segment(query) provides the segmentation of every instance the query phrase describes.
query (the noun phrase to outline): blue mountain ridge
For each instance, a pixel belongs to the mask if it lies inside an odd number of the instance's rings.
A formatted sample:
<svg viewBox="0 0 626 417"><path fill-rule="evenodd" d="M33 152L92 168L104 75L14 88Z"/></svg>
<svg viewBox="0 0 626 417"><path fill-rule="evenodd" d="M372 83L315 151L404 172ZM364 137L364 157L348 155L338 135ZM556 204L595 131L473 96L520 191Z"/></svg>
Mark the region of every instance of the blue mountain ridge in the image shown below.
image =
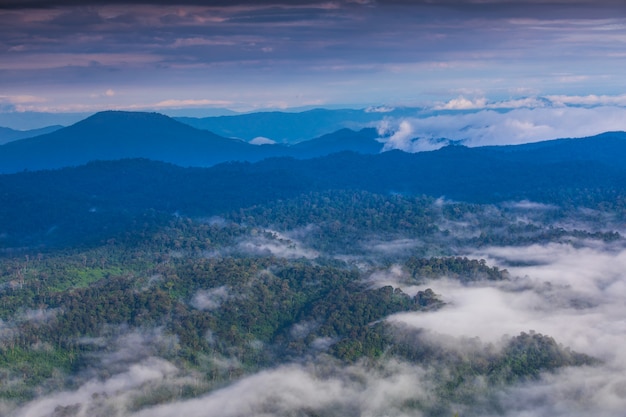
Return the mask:
<svg viewBox="0 0 626 417"><path fill-rule="evenodd" d="M53 132L64 127L60 125L54 125L41 128L28 130L17 130L5 127L0 127L0 145L14 141L33 137Z"/></svg>
<svg viewBox="0 0 626 417"><path fill-rule="evenodd" d="M172 163L182 166L196 166L205 167L228 161L258 161L269 157L288 156L303 158L325 155L337 151L350 150L365 153L378 153L383 145L375 140L377 136L375 129L365 129L357 133L348 129L289 147L282 145L253 145L241 140L225 138L204 130L199 130L158 113L107 111L91 116L71 126L40 136L11 142L0 147L0 173L8 173L26 170L50 169L81 165L96 160L115 160L127 158L143 158Z"/></svg>
<svg viewBox="0 0 626 417"><path fill-rule="evenodd" d="M395 150L376 154L361 154L348 151L307 159L280 156L267 158L256 162L225 162L206 168L185 168L173 164L143 159L102 160L75 167L0 175L0 195L4 204L0 205L0 246L29 245L35 242L51 243L84 238L85 233L101 236L109 235L115 224L120 231L145 215L167 217L175 213L192 216L218 215L273 201L293 198L303 194L334 190L363 191L385 195L392 194L439 197L468 202L487 203L527 200L561 206L588 207L610 206L622 212L626 204L626 166L617 162L626 154L626 132L612 132L589 138L550 141L527 145L475 148L453 145L434 151L411 154ZM161 120L167 127L171 121Z"/></svg>

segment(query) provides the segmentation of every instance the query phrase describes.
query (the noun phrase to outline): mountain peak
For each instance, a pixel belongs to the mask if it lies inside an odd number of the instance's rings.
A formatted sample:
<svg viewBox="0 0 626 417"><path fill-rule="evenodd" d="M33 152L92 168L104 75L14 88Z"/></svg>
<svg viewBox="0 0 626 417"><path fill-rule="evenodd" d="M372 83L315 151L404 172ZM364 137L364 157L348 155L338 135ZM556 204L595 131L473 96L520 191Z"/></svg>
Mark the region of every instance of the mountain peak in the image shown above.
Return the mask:
<svg viewBox="0 0 626 417"><path fill-rule="evenodd" d="M72 126L78 126L98 124L105 124L110 127L120 128L119 127L125 128L129 126L138 124L144 127L152 125L162 126L163 124L174 125L179 125L182 129L191 127L160 113L154 112L140 112L130 111L108 110L96 113Z"/></svg>
<svg viewBox="0 0 626 417"><path fill-rule="evenodd" d="M84 121L89 120L115 119L122 118L145 119L172 119L167 116L157 112L126 111L124 110L106 110L95 113L91 116L84 119Z"/></svg>

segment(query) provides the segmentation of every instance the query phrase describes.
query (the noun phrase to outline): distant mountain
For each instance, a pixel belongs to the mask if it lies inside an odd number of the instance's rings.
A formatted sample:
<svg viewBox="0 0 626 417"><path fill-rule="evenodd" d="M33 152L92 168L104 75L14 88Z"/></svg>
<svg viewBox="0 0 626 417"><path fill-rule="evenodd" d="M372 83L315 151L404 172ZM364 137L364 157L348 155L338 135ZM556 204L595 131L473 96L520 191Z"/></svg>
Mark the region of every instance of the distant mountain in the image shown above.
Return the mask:
<svg viewBox="0 0 626 417"><path fill-rule="evenodd" d="M297 143L289 147L291 156L309 158L327 155L334 153L346 151L351 151L363 154L376 154L381 152L384 144L376 140L379 136L375 128L366 128L359 131L344 128L332 133L310 140Z"/></svg>
<svg viewBox="0 0 626 417"><path fill-rule="evenodd" d="M238 138L249 141L257 137L263 137L271 139L278 143L287 143L291 144L317 137L345 128L359 130L387 116L399 117L404 116L416 116L419 110L414 108L405 108L393 109L378 108L357 110L349 109L315 109L297 113L287 112L261 112L229 116L199 118L181 117L175 119L199 129L208 130L222 136Z"/></svg>
<svg viewBox="0 0 626 417"><path fill-rule="evenodd" d="M13 141L0 146L0 173L10 173L31 170L51 169L82 165L95 160L112 160L141 158L192 167L208 167L225 162L256 162L267 158L290 157L301 159L317 158L339 152L350 151L362 154L379 154L384 144L377 141L378 135L375 129L368 128L357 131L343 129L292 145L253 145L238 139L224 138L213 133L195 128L158 113L108 111L95 114L73 125L44 135ZM578 139L562 139L524 145L471 148L448 146L437 152L425 152L412 157L419 167L404 166L400 160L392 172L406 171L409 176L421 175L429 178L438 173L443 177L450 177L452 173L460 172L463 180L468 180L489 167L495 172L508 172L511 165L526 172L528 167L538 165L600 163L608 169L622 170L626 147L626 132L609 132L595 137ZM373 161L368 168L373 169L389 155ZM439 177L430 178L430 186L438 184ZM388 177L388 167L382 167L382 172ZM379 178L372 178L372 184L378 183ZM428 167L428 172L422 172L420 167ZM420 188L428 188L429 184L422 184ZM464 166L469 172L461 173ZM406 180L398 178L399 184Z"/></svg>
<svg viewBox="0 0 626 417"><path fill-rule="evenodd" d="M13 129L22 130L27 130L36 129L48 126L59 125L64 126L68 126L93 115L93 112L69 113L60 113L32 112L28 111L22 112L14 111L12 112L0 112L0 126L5 126Z"/></svg>
<svg viewBox="0 0 626 417"><path fill-rule="evenodd" d="M122 230L127 223L147 212L169 216L174 212L194 216L217 215L276 200L293 198L304 193L332 190L360 190L382 194L424 195L478 203L528 200L564 206L579 207L610 206L622 211L626 200L626 165L615 163L620 156L626 155L626 133L618 132L590 138L551 141L530 145L476 148L449 146L436 151L411 154L398 151L369 155L346 152L305 160L284 157L267 159L255 163L243 162L224 163L208 168L185 168L144 159L96 162L83 166L59 170L0 175L0 197L11 204L0 204L0 242L25 242L24 235L36 240L68 239L70 235L81 236L91 230L101 234L114 224ZM172 121L162 120L166 127ZM59 226L59 231L47 238Z"/></svg>
<svg viewBox="0 0 626 417"><path fill-rule="evenodd" d="M60 125L54 125L46 127L37 129L25 130L17 130L9 128L4 127L0 127L0 145L13 141L37 136L53 132L64 127Z"/></svg>
<svg viewBox="0 0 626 417"><path fill-rule="evenodd" d="M44 135L10 142L0 147L0 173L9 173L30 170L50 169L81 165L94 160L116 160L128 158L143 158L186 166L206 167L229 161L241 161L254 162L269 157L290 156L302 159L322 156L341 151L352 151L360 153L379 153L383 145L375 140L378 135L374 129L364 129L358 132L345 129L291 146L281 145L253 145L241 140L225 138L203 130L199 130L158 113L108 111L99 113L73 125Z"/></svg>
<svg viewBox="0 0 626 417"><path fill-rule="evenodd" d="M556 163L576 160L576 161L599 160L604 164L620 169L624 168L624 161L626 157L626 132L606 132L593 137L561 139L518 145L485 147L484 150L498 153L500 158L515 161L522 161L526 160L544 163Z"/></svg>
<svg viewBox="0 0 626 417"><path fill-rule="evenodd" d="M165 109L158 111L161 113L166 115L170 117L183 117L200 118L209 117L228 116L241 114L241 113L224 108L181 108L179 109Z"/></svg>
<svg viewBox="0 0 626 417"><path fill-rule="evenodd" d="M224 138L209 132L196 129L157 113L107 111L96 114L73 125L48 134L12 142L0 147L0 172L9 173L27 169L32 170L56 168L80 165L95 160L116 160L126 158L144 158L173 163L183 166L209 166L221 162L233 160L255 161L271 156L283 155L282 147L254 146L239 140Z"/></svg>

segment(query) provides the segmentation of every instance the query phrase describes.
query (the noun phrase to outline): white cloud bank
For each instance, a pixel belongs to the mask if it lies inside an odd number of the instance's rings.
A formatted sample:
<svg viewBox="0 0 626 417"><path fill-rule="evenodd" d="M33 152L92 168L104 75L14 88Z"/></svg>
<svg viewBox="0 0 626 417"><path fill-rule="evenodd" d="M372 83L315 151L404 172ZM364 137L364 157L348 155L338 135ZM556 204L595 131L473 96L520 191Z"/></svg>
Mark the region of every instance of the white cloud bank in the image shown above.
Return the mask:
<svg viewBox="0 0 626 417"><path fill-rule="evenodd" d="M603 106L588 108L578 107L520 108L504 111L489 109L463 114L442 114L421 118L385 119L378 124L377 128L385 144L384 150L398 149L409 152L427 151L437 149L453 141L470 147L494 145L510 145L528 143L559 138L580 137L591 136L608 131L626 131L626 108L614 106Z"/></svg>
<svg viewBox="0 0 626 417"><path fill-rule="evenodd" d="M343 370L331 369L324 370L296 365L283 366L273 370L263 371L204 397L148 409L133 415L133 417L174 417L183 415L187 417L200 417L217 415L224 417L247 416L268 416L322 415L377 416L389 415L398 416L418 416L422 414L415 410L406 414L400 409L403 403L412 399L428 402L428 390L422 382L425 378L425 372L418 368L391 361L380 372L366 372L361 366L354 366Z"/></svg>
<svg viewBox="0 0 626 417"><path fill-rule="evenodd" d="M576 351L591 355L603 361L599 366L565 369L555 374L544 374L541 380L510 388L502 392L500 400L506 416L621 416L626 406L626 329L626 249L589 241L587 246L581 247L565 244L534 245L526 247L494 247L467 255L472 257L486 259L488 263L507 268L516 279L502 283L487 282L465 285L453 280L433 280L418 288L404 288L407 292L430 288L441 296L448 304L438 311L425 313L404 313L389 317L391 322L426 330L432 343L445 343L450 348L450 338L460 343L459 338L479 338L483 341L498 345L504 335L512 336L531 330L554 337L556 341Z"/></svg>
<svg viewBox="0 0 626 417"><path fill-rule="evenodd" d="M272 140L272 139L260 136L258 137L256 137L249 142L251 144L255 145L259 145L276 144L276 141Z"/></svg>
<svg viewBox="0 0 626 417"><path fill-rule="evenodd" d="M525 247L493 247L466 254L508 269L515 278L504 282L480 282L465 286L454 280L433 280L422 286L404 286L404 291L411 294L429 286L449 304L436 312L398 314L390 317L389 321L422 329L431 334L430 343L441 343L445 348L463 345L463 337L479 337L482 341L497 344L505 334L514 335L532 330L554 337L559 343L601 359L604 363L598 366L567 368L534 381L509 387L495 394L502 414L508 417L581 417L586 416L621 417L626 406L626 306L626 248L591 241L572 244L533 245ZM419 417L424 414L410 405L418 403L428 408L438 400L434 382L434 370L390 359L375 368L358 365L342 367L331 361L312 364L290 364L256 373L223 388L193 399L185 399L140 410L132 409L133 400L156 388L180 385L187 381L171 363L149 356L133 357L130 363L128 346L148 346L155 337L148 335L132 335L120 343L124 349L114 350L114 362L129 364L125 369L104 379L91 379L74 391L61 392L42 397L9 414L13 417L43 417L61 413L66 406L77 415L128 417L187 417L217 415L228 417L255 415L271 417L303 415ZM407 278L401 267L395 266L371 276L372 285L390 284L401 287ZM481 410L459 405L460 416L490 416ZM305 326L294 331L306 334Z"/></svg>
<svg viewBox="0 0 626 417"><path fill-rule="evenodd" d="M89 381L74 391L66 391L39 398L11 414L12 417L37 417L62 416L65 408L67 415L83 416L92 415L103 415L102 410L112 416L122 416L122 411L132 400L133 396L143 389L152 389L158 384L175 375L178 370L170 363L158 358L150 358L142 362L131 365L126 372L115 375L108 379L102 381L95 379ZM114 401L108 400L113 397Z"/></svg>

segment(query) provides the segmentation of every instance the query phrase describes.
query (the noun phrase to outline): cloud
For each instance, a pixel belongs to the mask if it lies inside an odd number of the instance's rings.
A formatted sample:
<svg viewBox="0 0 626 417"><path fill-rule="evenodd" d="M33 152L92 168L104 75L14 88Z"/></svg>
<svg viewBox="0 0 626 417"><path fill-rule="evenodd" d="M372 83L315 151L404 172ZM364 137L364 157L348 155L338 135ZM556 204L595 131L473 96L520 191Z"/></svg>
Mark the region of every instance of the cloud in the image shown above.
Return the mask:
<svg viewBox="0 0 626 417"><path fill-rule="evenodd" d="M440 110L465 110L470 109L485 108L487 103L486 98L479 98L474 100L470 100L463 97L458 97L460 98L453 99L446 103L442 105L435 106L435 109Z"/></svg>
<svg viewBox="0 0 626 417"><path fill-rule="evenodd" d="M569 105L594 106L622 106L626 107L626 94L612 96L608 95L592 95L580 96L558 95L552 95L545 97L556 105L566 106Z"/></svg>
<svg viewBox="0 0 626 417"><path fill-rule="evenodd" d="M557 243L519 247L494 247L471 251L468 256L487 259L488 263L508 269L513 279L501 282L477 282L467 286L453 280L435 280L418 287L403 286L408 293L431 287L447 304L439 310L426 313L404 313L391 316L389 322L423 330L425 340L450 348L461 346L461 338L478 338L497 347L503 336L531 330L552 336L560 343L576 351L591 355L602 360L603 364L592 367L564 369L556 373L543 375L540 380L507 388L498 395L505 416L580 416L591 415L618 416L626 405L626 353L622 348L626 342L626 327L623 319L626 315L626 306L623 301L626 295L626 250L623 245L605 244L595 241L579 242L575 245Z"/></svg>
<svg viewBox="0 0 626 417"><path fill-rule="evenodd" d="M249 238L242 241L237 245L237 250L250 254L264 256L272 255L288 259L305 258L313 259L319 257L319 253L312 249L307 248L300 242L294 238L272 230L267 230L262 232L255 237Z"/></svg>
<svg viewBox="0 0 626 417"><path fill-rule="evenodd" d="M177 369L170 363L164 360L156 358L150 358L140 363L132 364L127 371L118 374L104 380L90 380L73 391L64 391L39 398L16 410L10 415L14 417L46 417L54 415L65 410L70 411L76 415L93 415L97 412L118 410L126 408L132 400L133 396L137 394L142 388L152 389L155 385L177 374Z"/></svg>
<svg viewBox="0 0 626 417"><path fill-rule="evenodd" d="M391 316L388 321L410 336L412 329L421 329L419 341L464 354L476 349L496 349L504 336L532 330L554 337L560 344L604 360L599 366L567 369L541 375L539 379L503 388L489 388L490 399L506 417L599 415L612 417L621 415L626 404L626 353L622 348L626 340L626 304L626 250L624 242L610 243L580 240L574 243L557 243L516 247L489 247L466 251L465 256L487 259L489 264L507 268L513 278L503 282L481 281L465 285L451 279L434 280L419 286L399 264L372 273L367 282L373 287L391 285L411 295L430 287L448 304L436 311L404 313ZM160 358L176 354L177 341L158 329L151 331L131 331L111 327L95 344L108 351L99 354L93 370L84 371L76 382L77 389L46 395L8 414L12 417L41 417L65 410L90 415L110 415L118 417L159 417L219 415L224 417L250 415L274 417L300 415L420 416L442 402L451 416L457 411L466 416L491 415L477 407L445 404L436 385L446 378L446 369L404 362L384 356L378 361L348 365L331 360L322 352L338 341L322 337L312 342L311 357L245 376L222 388L191 399L174 395L175 401L139 410L134 406L152 393L190 383L195 376ZM191 300L198 308L215 308L230 295L226 286L198 291ZM301 321L286 329L294 340L307 338L319 325L313 321ZM231 357L212 356L202 359L222 370L245 369L241 362ZM255 242L278 241L289 244L289 236L277 233L267 236L261 231L262 239ZM520 210L547 210L528 202L520 202ZM469 382L481 390L481 381Z"/></svg>
<svg viewBox="0 0 626 417"><path fill-rule="evenodd" d="M384 150L397 149L413 152L440 148L451 141L472 147L479 146L522 144L559 138L582 137L590 136L609 131L626 131L626 108L603 106L588 108L567 107L557 108L523 108L506 111L483 110L471 113L450 115L442 114L420 118L386 119L380 122L378 128L385 145Z"/></svg>
<svg viewBox="0 0 626 417"><path fill-rule="evenodd" d="M535 330L541 333L551 334L533 326L541 321L543 315L533 311L542 305L543 300L536 294L530 292L526 293L505 292L498 288L488 285L481 285L463 286L458 281L442 280L427 282L421 290L431 288L435 293L440 294L446 306L439 311L422 314L408 313L396 315L390 318L391 323L402 323L417 328L425 329L431 333L431 338L437 340L436 335L452 336L456 338L479 338L484 342L494 344L500 342L505 335L513 336L523 331Z"/></svg>
<svg viewBox="0 0 626 417"><path fill-rule="evenodd" d="M232 385L203 397L155 407L132 414L132 417L171 417L181 415L190 417L212 415L230 417L247 415L266 416L284 416L312 414L377 416L375 415L415 416L416 410L404 410L403 404L412 400L430 404L428 397L428 390L422 380L426 379L426 372L422 369L397 362L391 361L379 370L367 370L359 365L345 368L338 367L334 364L311 366L289 365L255 374Z"/></svg>
<svg viewBox="0 0 626 417"><path fill-rule="evenodd" d="M37 96L29 95L0 95L0 102L5 102L15 104L23 104L42 103L47 102L46 98Z"/></svg>
<svg viewBox="0 0 626 417"><path fill-rule="evenodd" d="M227 106L232 103L228 101L221 100L201 99L168 99L149 105L146 107L163 108L189 107L200 106Z"/></svg>
<svg viewBox="0 0 626 417"><path fill-rule="evenodd" d="M234 41L222 39L223 40L217 39L198 37L192 37L190 38L182 38L176 39L172 46L173 48L185 47L208 46L232 46L236 44Z"/></svg>
<svg viewBox="0 0 626 417"><path fill-rule="evenodd" d="M259 136L260 137L256 137L249 142L251 144L255 145L259 145L276 144L276 141L273 140L268 138Z"/></svg>
<svg viewBox="0 0 626 417"><path fill-rule="evenodd" d="M13 325L11 325L7 324L4 320L0 319L0 341L8 340L13 338L18 334Z"/></svg>
<svg viewBox="0 0 626 417"><path fill-rule="evenodd" d="M170 109L175 109L199 107L226 107L233 103L228 101L204 99L170 99L153 102L136 102L132 104L123 104L107 101L107 105L99 104L48 104L42 105L40 101L30 103L25 101L24 104L13 104L7 105L6 111L2 109L2 100L0 97L0 111L9 112L33 112L56 113L92 113L103 109L110 110L119 110L136 111L155 110L162 111ZM108 98L119 97L116 91L110 89L98 94L91 94L90 98ZM130 94L124 94L126 97Z"/></svg>
<svg viewBox="0 0 626 417"><path fill-rule="evenodd" d="M306 322L300 322L295 324L291 326L290 332L290 336L295 339L300 340L304 339L307 336L313 331L319 327L318 323L308 321Z"/></svg>
<svg viewBox="0 0 626 417"><path fill-rule="evenodd" d="M61 373L38 386L39 396L35 399L18 407L0 401L0 412L3 406L11 410L2 414L12 417L46 417L62 415L83 416L108 416L125 417L130 414L130 409L139 401L170 390L176 392L183 386L199 386L200 381L193 371L182 372L174 364L162 357L175 357L179 348L177 338L164 332L162 328L142 329L131 329L126 326L105 326L98 337L77 339L77 343L88 348L87 360L80 370L72 374L71 388L63 391L48 392L64 384L53 379L66 378Z"/></svg>
<svg viewBox="0 0 626 417"><path fill-rule="evenodd" d="M565 369L555 374L545 374L541 380L515 387L500 394L500 402L508 417L532 417L536 416L567 417L586 417L592 415L600 415L604 417L618 417L623 415L623 411L626 404L626 379L622 373L616 372L607 372L606 368L598 367L577 368Z"/></svg>
<svg viewBox="0 0 626 417"><path fill-rule="evenodd" d="M156 63L162 60L160 56L141 53L57 53L53 54L47 53L33 53L11 60L5 60L0 63L0 70L22 71L39 70L49 70L57 68L106 66L112 67L121 66L131 66L141 67L150 64Z"/></svg>
<svg viewBox="0 0 626 417"><path fill-rule="evenodd" d="M562 343L577 350L606 359L617 353L614 344L602 347L593 342L607 336L618 314L626 313L626 308L621 307L621 301L626 294L626 277L623 273L626 267L626 249L615 250L608 246L601 246L596 242L587 247L576 247L571 244L534 245L525 247L496 247L470 253L470 257L486 259L488 263L497 265L508 270L516 279L499 283L481 282L468 286L449 280L437 280L424 284L443 296L448 305L439 312L426 314L403 314L394 316L393 320L456 336L479 337L486 341L495 342L504 334L516 334L522 331L532 330L553 336ZM626 328L620 330L620 325L616 325L614 333L617 338L626 337Z"/></svg>
<svg viewBox="0 0 626 417"><path fill-rule="evenodd" d="M541 203L534 202L527 200L523 200L515 202L509 202L503 203L504 207L512 209L525 210L523 211L530 210L536 211L555 210L559 208L553 205Z"/></svg>
<svg viewBox="0 0 626 417"><path fill-rule="evenodd" d="M91 94L90 97L95 98L108 98L113 97L116 95L116 91L113 91L115 90L108 88L110 89L108 89L101 93L95 94Z"/></svg>
<svg viewBox="0 0 626 417"><path fill-rule="evenodd" d="M397 129L392 127L388 120L384 120L378 127L379 134L386 135L380 140L384 142L383 151L398 149L408 152L419 152L436 150L450 143L446 138L428 137L424 137L415 130L414 124L411 119L405 119L398 122Z"/></svg>
<svg viewBox="0 0 626 417"><path fill-rule="evenodd" d="M586 81L591 77L584 75L562 75L557 77L557 80L562 83L581 83Z"/></svg>
<svg viewBox="0 0 626 417"><path fill-rule="evenodd" d="M419 240L406 238L399 238L401 239L396 239L384 241L376 241L364 242L363 245L366 249L372 252L385 255L406 255L422 244Z"/></svg>
<svg viewBox="0 0 626 417"><path fill-rule="evenodd" d="M438 110L466 110L489 109L504 109L527 108L545 107L550 104L545 98L529 97L499 101L490 101L485 97L479 97L471 99L467 99L463 95L447 102L433 105L433 109Z"/></svg>
<svg viewBox="0 0 626 417"><path fill-rule="evenodd" d="M46 322L53 318L58 314L59 310L57 309L38 309L36 310L26 310L24 313L24 318L29 321L40 322Z"/></svg>
<svg viewBox="0 0 626 417"><path fill-rule="evenodd" d="M223 302L230 298L230 293L228 287L224 286L220 286L209 290L199 290L193 297L191 301L191 305L195 308L202 310L214 310L219 308Z"/></svg>
<svg viewBox="0 0 626 417"><path fill-rule="evenodd" d="M335 105L350 103L381 110L380 103L398 104L428 97L440 102L441 109L479 108L484 98L465 96L441 103L446 91L480 91L497 95L509 90L537 91L547 94L560 94L566 89L579 88L579 81L554 88L557 80L585 80L584 87L599 94L621 89L622 21L618 2L599 5L583 2L570 5L536 1L531 9L514 0L494 7L494 1L446 1L441 8L428 1L234 1L204 2L193 0L180 3L137 0L129 4L116 0L91 2L86 10L79 1L8 1L1 2L6 11L0 17L0 65L2 90L24 95L28 88L45 88L53 107L80 108L89 92L101 91L111 85L133 88L133 94L118 96L120 106L131 106L135 97L166 97L170 88L183 95L210 90L216 99L238 103L238 108L269 107L272 100L284 101L291 107L316 101ZM68 89L77 92L69 103Z"/></svg>
<svg viewBox="0 0 626 417"><path fill-rule="evenodd" d="M387 113L392 112L396 109L395 108L387 106L369 106L371 107L367 107L364 111L367 113Z"/></svg>

